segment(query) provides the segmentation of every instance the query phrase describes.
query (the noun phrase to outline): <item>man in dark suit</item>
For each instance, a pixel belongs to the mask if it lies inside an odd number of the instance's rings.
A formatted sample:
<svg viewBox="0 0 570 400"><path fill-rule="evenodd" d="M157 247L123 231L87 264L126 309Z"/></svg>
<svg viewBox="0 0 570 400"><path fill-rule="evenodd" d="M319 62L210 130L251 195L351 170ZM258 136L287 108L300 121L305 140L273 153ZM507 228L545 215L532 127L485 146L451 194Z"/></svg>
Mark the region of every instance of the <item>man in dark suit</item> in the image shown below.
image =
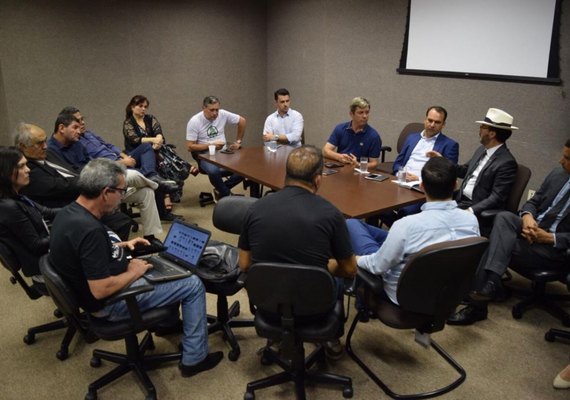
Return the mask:
<svg viewBox="0 0 570 400"><path fill-rule="evenodd" d="M479 220L481 235L488 236L492 226L492 221L487 221L480 218L481 211L492 209L504 209L510 192L516 176L517 168L517 163L507 147L506 142L511 135L513 130L519 129L512 125L513 117L502 110L490 107L484 120L475 122L480 124L479 133L481 146L477 149L468 163L463 165L458 165L457 176L464 179L456 198L459 207L474 213Z"/></svg>
<svg viewBox="0 0 570 400"><path fill-rule="evenodd" d="M547 176L534 196L523 205L518 216L507 211L497 214L489 239L490 243L488 250L482 259L477 272L474 292L471 295L476 301L459 311L448 320L448 324L467 325L487 318L487 301L495 299L500 295L502 287L501 277L511 263L529 268L539 265L546 260L551 267L566 268L570 246L570 139L563 146L563 153L560 163L561 167L557 167Z"/></svg>

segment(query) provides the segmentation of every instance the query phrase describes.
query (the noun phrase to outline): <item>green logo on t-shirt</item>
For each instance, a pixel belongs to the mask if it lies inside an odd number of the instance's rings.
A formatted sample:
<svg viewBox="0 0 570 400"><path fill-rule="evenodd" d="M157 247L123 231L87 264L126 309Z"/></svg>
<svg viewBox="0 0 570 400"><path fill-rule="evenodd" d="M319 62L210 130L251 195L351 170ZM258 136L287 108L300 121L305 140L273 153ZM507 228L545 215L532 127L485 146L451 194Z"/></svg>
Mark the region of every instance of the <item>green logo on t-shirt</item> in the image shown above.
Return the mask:
<svg viewBox="0 0 570 400"><path fill-rule="evenodd" d="M208 127L207 132L207 136L210 138L214 137L218 135L218 131L216 127L212 125Z"/></svg>

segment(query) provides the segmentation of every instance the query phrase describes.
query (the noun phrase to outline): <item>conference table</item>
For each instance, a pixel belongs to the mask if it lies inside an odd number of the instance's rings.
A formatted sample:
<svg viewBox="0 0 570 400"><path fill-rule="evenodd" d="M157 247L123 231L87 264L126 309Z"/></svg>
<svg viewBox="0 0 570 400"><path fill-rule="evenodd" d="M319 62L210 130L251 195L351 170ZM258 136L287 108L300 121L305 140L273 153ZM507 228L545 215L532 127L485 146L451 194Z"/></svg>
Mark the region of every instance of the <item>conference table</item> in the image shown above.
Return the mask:
<svg viewBox="0 0 570 400"><path fill-rule="evenodd" d="M329 175L323 175L318 194L332 203L347 217L354 218L364 218L373 216L385 211L398 208L425 200L425 195L392 182L395 178L391 174L387 180L380 182L365 179L363 174L356 172L353 167L346 166L338 168L333 168L339 172ZM242 176L249 180L274 190L278 190L284 187L286 160L293 147L281 145L275 152L271 152L263 146L242 148L230 154L216 152L213 156L208 153L198 154L199 158Z"/></svg>

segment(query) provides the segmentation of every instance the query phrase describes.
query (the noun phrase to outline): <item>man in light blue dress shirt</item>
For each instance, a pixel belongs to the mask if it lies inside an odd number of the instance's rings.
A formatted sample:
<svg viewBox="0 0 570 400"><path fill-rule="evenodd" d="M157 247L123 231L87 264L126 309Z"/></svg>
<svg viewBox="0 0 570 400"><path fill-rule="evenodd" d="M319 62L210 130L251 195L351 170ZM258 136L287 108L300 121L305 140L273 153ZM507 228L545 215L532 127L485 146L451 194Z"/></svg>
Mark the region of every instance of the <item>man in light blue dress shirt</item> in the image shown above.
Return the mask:
<svg viewBox="0 0 570 400"><path fill-rule="evenodd" d="M266 118L263 131L263 138L264 142L274 140L279 144L285 144L297 147L301 146L303 139L304 120L302 114L290 108L290 94L287 89L282 88L275 91L274 95L275 103L277 110Z"/></svg>
<svg viewBox="0 0 570 400"><path fill-rule="evenodd" d="M472 213L458 208L456 203L452 198L456 183L456 168L452 162L444 158L432 158L426 162L421 172L422 179L421 186L425 192L427 201L422 207L422 213L407 216L395 222L388 233L381 234L382 229L366 224L359 220L351 219L347 221L350 236L354 252L358 255L357 260L357 266L374 274L382 276L387 297L397 305L397 287L400 275L409 257L427 246L440 242L460 239L468 237L479 236L479 228L477 219Z"/></svg>

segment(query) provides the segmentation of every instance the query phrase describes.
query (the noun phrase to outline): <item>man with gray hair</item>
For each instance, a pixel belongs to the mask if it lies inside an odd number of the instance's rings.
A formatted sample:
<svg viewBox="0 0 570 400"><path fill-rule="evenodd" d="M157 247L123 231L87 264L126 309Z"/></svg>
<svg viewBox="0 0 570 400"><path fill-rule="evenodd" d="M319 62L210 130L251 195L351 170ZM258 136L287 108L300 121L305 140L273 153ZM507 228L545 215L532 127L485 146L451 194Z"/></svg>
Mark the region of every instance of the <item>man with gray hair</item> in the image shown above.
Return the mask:
<svg viewBox="0 0 570 400"><path fill-rule="evenodd" d="M104 216L113 213L119 205L126 191L125 167L117 162L102 158L90 161L82 170L78 183L80 197L60 211L60 217L54 220L51 232L49 257L55 268L76 294L83 309L97 317L115 321L129 318L130 314L124 301L105 306L104 300L127 287L147 284L142 275L152 266L144 259L130 259L125 252L125 248L132 249L137 243L150 244L143 238L136 238L129 241L122 241L99 220ZM182 360L179 367L183 376L191 376L216 366L224 356L222 352L208 353L208 340L204 286L196 274L189 277L153 285L155 290L137 295L138 306L143 311L171 304L181 303L183 325Z"/></svg>
<svg viewBox="0 0 570 400"><path fill-rule="evenodd" d="M30 171L30 183L23 192L35 201L49 207L61 207L76 199L79 193L77 185L78 173L74 170L47 160L47 135L43 129L35 125L22 122L16 128L14 143L27 158ZM145 237L150 240L154 240L163 232L155 202L154 191L149 187L142 185L134 192L125 197L124 201L139 204ZM105 216L106 221L117 218L113 216ZM138 172L134 171L135 176L140 176L144 179ZM114 223L112 228L117 228Z"/></svg>
<svg viewBox="0 0 570 400"><path fill-rule="evenodd" d="M341 163L357 167L361 157L368 157L368 169L374 169L377 165L382 143L379 133L375 129L368 125L370 109L370 104L368 100L362 97L355 97L350 104L350 111L351 121L341 123L336 126L322 150L324 157L334 160Z"/></svg>

